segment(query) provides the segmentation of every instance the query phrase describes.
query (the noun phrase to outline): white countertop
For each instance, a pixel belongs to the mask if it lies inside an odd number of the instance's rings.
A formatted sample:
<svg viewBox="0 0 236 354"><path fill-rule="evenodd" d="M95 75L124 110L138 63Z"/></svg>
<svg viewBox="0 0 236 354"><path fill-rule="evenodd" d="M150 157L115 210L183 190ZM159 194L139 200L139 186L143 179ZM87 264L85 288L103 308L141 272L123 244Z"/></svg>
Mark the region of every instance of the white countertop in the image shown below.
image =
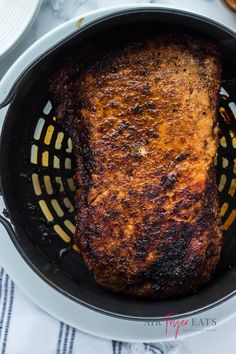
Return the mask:
<svg viewBox="0 0 236 354"><path fill-rule="evenodd" d="M21 41L0 63L0 77L2 77L8 68L21 53L41 36L48 31L63 22L73 17L103 6L118 5L130 3L142 3L145 1L105 0L44 0L38 15L34 23ZM228 354L235 353L236 349L236 340L235 331L236 319L233 319L217 327L212 327L211 330L202 332L196 336L176 341L180 347L180 352L184 354L190 354L209 353L220 354L224 352ZM160 5L169 3L171 5L203 14L222 22L227 26L236 31L236 15L225 7L220 0L156 0L152 1L146 1ZM214 318L214 311L211 317ZM134 351L135 354L135 345L133 345Z"/></svg>

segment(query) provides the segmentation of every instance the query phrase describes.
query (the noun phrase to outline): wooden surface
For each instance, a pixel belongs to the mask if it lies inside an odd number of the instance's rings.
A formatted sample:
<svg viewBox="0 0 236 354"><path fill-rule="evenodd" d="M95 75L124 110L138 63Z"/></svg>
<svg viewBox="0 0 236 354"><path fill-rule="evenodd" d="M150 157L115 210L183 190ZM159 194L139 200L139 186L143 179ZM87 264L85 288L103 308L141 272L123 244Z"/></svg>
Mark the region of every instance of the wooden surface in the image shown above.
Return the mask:
<svg viewBox="0 0 236 354"><path fill-rule="evenodd" d="M231 10L236 11L236 0L224 0L226 4Z"/></svg>

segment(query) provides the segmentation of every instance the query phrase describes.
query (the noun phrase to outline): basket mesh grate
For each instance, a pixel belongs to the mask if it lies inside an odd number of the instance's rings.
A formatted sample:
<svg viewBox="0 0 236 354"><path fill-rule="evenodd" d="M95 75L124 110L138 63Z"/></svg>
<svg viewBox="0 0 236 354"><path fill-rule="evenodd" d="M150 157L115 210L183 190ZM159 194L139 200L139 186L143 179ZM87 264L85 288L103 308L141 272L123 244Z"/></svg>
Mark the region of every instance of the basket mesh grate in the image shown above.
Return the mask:
<svg viewBox="0 0 236 354"><path fill-rule="evenodd" d="M75 231L75 201L74 196L76 188L73 176L73 159L72 142L70 138L62 131L62 127L57 123L56 118L52 113L50 101L44 107L42 116L36 122L32 142L30 158L30 163L32 167L32 174L31 178L33 190L37 201L36 203L47 223L65 243L70 243L75 251L79 251L77 247L73 242L73 235Z"/></svg>
<svg viewBox="0 0 236 354"><path fill-rule="evenodd" d="M31 181L33 193L37 201L36 203L41 212L41 214L50 229L61 239L76 251L78 251L77 247L73 242L73 235L75 231L75 194L76 188L73 177L74 172L73 148L71 139L65 133L53 114L51 104L49 100L43 110L43 112L35 122L33 133L31 151L29 158L31 167ZM220 102L218 116L220 128L220 137L218 151L215 161L217 168L217 181L220 203L220 214L225 232L229 230L235 223L236 217L236 105L231 96L232 87L226 83L221 89L220 98Z"/></svg>

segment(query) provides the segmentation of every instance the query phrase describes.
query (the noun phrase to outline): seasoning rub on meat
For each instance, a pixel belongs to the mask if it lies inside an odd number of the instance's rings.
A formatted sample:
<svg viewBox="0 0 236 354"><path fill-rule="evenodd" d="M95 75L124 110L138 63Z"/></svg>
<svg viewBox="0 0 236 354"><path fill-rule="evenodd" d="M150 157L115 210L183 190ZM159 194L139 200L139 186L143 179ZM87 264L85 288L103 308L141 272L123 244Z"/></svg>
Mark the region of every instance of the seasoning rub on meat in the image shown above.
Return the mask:
<svg viewBox="0 0 236 354"><path fill-rule="evenodd" d="M77 226L75 238L84 260L99 284L116 292L163 299L185 294L196 290L210 279L220 258L222 234L218 208L217 193L213 160L217 147L217 127L216 116L221 74L220 54L216 45L209 40L180 32L152 34L149 38L137 37L103 49L90 60L79 63L76 57L64 61L51 77L49 87L52 101L58 119L72 137L76 160L76 177L79 187L77 193Z"/></svg>

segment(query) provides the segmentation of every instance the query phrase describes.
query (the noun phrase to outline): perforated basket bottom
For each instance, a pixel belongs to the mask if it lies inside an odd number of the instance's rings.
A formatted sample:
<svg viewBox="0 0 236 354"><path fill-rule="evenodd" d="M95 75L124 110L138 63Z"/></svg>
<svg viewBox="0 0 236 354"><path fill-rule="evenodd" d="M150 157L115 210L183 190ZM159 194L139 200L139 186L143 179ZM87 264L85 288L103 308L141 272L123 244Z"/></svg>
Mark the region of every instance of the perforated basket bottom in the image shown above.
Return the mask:
<svg viewBox="0 0 236 354"><path fill-rule="evenodd" d="M73 235L75 231L75 194L76 188L73 176L73 166L74 164L71 138L67 136L58 123L52 113L52 107L50 102L48 101L36 123L34 129L30 156L32 192L36 200L36 207L40 210L42 218L44 218L48 228L47 236L56 234L65 244L70 245L75 251L79 251L77 247L73 242Z"/></svg>
<svg viewBox="0 0 236 354"><path fill-rule="evenodd" d="M32 142L29 159L31 188L28 195L28 205L32 204L37 209L36 214L40 216L41 222L46 225L47 232L42 232L42 240L57 237L62 241L61 246L62 252L68 248L78 251L77 247L73 242L73 235L75 231L75 194L76 188L73 177L74 171L73 149L71 139L65 133L57 122L56 117L53 116L51 104L49 101L44 108L42 113L37 116L33 130ZM235 199L236 183L236 105L233 99L232 83L226 81L221 89L220 96L219 114L220 136L218 151L215 161L217 168L217 181L220 203L220 214L222 221L225 237L227 233L234 226L236 217Z"/></svg>

